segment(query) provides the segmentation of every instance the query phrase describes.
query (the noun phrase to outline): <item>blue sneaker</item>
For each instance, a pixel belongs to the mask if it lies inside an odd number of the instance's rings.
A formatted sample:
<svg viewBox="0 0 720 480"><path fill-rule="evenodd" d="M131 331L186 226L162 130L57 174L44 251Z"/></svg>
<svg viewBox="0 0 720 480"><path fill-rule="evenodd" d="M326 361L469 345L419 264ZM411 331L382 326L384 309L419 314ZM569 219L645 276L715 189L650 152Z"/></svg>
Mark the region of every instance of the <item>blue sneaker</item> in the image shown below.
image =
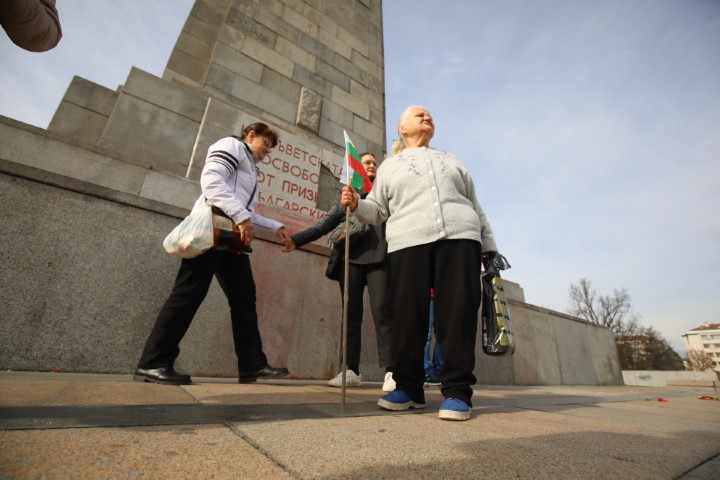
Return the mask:
<svg viewBox="0 0 720 480"><path fill-rule="evenodd" d="M440 405L439 418L445 420L465 421L469 419L471 410L469 405L462 401L455 398L448 398Z"/></svg>
<svg viewBox="0 0 720 480"><path fill-rule="evenodd" d="M381 397L378 401L378 405L386 410L399 411L407 410L411 408L421 409L426 407L424 403L417 403L411 400L407 394L400 390L396 389L390 393Z"/></svg>

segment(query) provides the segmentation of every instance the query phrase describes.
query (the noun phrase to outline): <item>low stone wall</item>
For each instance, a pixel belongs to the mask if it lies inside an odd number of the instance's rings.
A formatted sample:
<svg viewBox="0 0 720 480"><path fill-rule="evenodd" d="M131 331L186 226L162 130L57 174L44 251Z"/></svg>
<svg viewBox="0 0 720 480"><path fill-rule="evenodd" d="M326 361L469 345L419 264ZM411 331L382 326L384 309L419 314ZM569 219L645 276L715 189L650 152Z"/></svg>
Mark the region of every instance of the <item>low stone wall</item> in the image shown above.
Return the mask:
<svg viewBox="0 0 720 480"><path fill-rule="evenodd" d="M509 298L509 309L517 347L515 355L508 357L489 357L482 354L478 355L478 365L476 369L480 383L485 383L484 378L493 378L492 383L501 383L523 385L545 385L568 384L603 385L622 385L619 358L612 333L608 330L575 317L529 304Z"/></svg>
<svg viewBox="0 0 720 480"><path fill-rule="evenodd" d="M719 387L720 385L718 372L710 371L701 372L697 371L662 371L640 370L636 371L622 370L623 382L628 385L651 387L678 386L713 387Z"/></svg>

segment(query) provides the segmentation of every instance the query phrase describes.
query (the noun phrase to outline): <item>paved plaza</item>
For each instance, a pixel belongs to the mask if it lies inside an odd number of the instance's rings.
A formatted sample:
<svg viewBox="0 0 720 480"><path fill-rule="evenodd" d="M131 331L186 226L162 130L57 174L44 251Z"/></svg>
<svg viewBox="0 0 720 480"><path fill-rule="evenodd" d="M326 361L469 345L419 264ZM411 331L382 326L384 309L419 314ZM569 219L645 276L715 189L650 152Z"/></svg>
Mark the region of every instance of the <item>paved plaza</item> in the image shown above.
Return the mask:
<svg viewBox="0 0 720 480"><path fill-rule="evenodd" d="M427 409L400 413L384 412L375 404L381 391L379 382L347 389L343 408L342 391L319 382L289 380L240 385L234 379L196 378L191 386L167 386L134 382L130 375L0 372L0 479L59 478L215 478L220 479L285 478L308 479L361 478L416 479L420 478L635 479L720 479L720 398L712 388L669 387L665 388L576 386L476 386L471 420L453 423L436 418L442 398L438 389L426 390Z"/></svg>

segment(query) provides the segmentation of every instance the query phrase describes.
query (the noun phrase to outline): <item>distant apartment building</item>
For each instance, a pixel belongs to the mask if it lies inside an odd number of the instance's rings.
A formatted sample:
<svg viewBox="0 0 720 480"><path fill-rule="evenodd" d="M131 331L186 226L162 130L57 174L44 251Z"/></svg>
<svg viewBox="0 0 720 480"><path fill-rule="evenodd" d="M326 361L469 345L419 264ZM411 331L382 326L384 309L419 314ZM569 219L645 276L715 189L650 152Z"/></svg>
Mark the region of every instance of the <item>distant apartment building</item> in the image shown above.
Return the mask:
<svg viewBox="0 0 720 480"><path fill-rule="evenodd" d="M686 332L682 335L685 341L687 347L688 353L693 350L705 353L709 358L712 364L712 369L717 372L720 372L720 323L706 323L701 326L690 330Z"/></svg>

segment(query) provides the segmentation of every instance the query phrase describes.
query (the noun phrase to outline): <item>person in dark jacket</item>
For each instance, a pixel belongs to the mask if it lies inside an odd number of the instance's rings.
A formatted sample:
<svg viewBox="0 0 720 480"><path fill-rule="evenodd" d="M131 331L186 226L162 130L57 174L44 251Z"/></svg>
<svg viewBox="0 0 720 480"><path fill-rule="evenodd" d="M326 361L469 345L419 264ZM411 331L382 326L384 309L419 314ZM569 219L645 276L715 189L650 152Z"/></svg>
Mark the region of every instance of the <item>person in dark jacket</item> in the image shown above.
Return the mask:
<svg viewBox="0 0 720 480"><path fill-rule="evenodd" d="M347 361L346 386L360 386L362 382L359 366L361 347L361 325L363 314L363 295L366 285L368 290L371 310L376 329L377 345L380 367L386 370L383 386L383 391L389 392L395 390L395 383L392 377L393 366L390 315L389 288L389 268L386 256L385 225L371 225L367 233L350 245L347 333ZM290 252L327 234L344 222L346 209L341 205L339 196L322 221L306 229L291 236L283 251ZM344 253L338 247L334 247L329 258L327 276L339 282L341 297L344 293ZM374 179L377 166L377 162L373 154L367 152L360 155L362 164L369 178ZM328 382L331 387L342 387L342 372Z"/></svg>
<svg viewBox="0 0 720 480"><path fill-rule="evenodd" d="M58 13L55 7L55 0L1 0L0 5L0 23L12 42L23 49L33 52L46 52L57 46L62 36L62 32Z"/></svg>

